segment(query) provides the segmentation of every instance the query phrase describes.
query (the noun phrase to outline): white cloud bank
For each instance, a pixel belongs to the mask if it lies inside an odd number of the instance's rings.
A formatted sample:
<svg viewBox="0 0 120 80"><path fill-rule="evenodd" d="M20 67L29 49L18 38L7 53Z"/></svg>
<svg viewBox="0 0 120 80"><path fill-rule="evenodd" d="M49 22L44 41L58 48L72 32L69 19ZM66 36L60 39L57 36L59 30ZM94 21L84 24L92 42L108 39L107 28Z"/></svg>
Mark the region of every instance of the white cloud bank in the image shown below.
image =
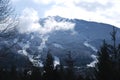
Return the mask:
<svg viewBox="0 0 120 80"><path fill-rule="evenodd" d="M45 21L44 26L41 26L39 23L39 17L37 11L32 8L25 8L23 11L21 17L20 15L20 20L19 27L18 28L21 33L31 32L38 31L41 35L45 35L53 32L59 30L64 30L62 31L67 30L74 31L74 28L75 24L70 22L63 22L65 21L59 22L55 21L54 18L50 17L47 17L49 18Z"/></svg>
<svg viewBox="0 0 120 80"><path fill-rule="evenodd" d="M66 0L33 0L35 3L40 4L48 5L49 4L54 4L50 6L50 9L45 11L45 16L44 14L45 18L47 16L53 16L57 15L68 18L75 18L82 19L90 21L94 21L106 23L114 25L118 27L120 27L120 17L119 19L120 13L120 7L119 3L120 5L120 0L68 0L70 1Z"/></svg>
<svg viewBox="0 0 120 80"><path fill-rule="evenodd" d="M36 11L32 8L25 8L22 13L20 17L20 20L19 27L18 27L20 32L22 33L26 32L37 31L40 27L39 23L38 22L39 19L37 11Z"/></svg>

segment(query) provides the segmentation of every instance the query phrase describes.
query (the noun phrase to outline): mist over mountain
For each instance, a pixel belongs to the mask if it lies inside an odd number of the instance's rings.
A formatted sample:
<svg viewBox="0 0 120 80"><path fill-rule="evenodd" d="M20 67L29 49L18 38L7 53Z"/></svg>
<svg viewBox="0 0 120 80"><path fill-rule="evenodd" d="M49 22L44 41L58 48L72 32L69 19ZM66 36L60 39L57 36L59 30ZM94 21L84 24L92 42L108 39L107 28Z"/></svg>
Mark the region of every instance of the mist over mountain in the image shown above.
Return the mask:
<svg viewBox="0 0 120 80"><path fill-rule="evenodd" d="M15 56L17 53L17 56L23 56L35 65L38 66L42 66L42 62L43 62L45 57L46 57L47 52L50 50L51 53L56 57L62 60L64 64L64 59L70 50L72 54L72 56L76 62L75 64L80 66L89 64L93 61L95 60L93 56L94 54L95 56L104 39L108 41L109 42L111 42L110 32L111 32L114 26L108 24L93 22L76 19L71 19L63 18L59 16L50 16L48 17L39 19L39 22L34 21L33 24L32 21L28 22L32 24L28 24L26 23L25 22L26 26L23 26L23 22L22 25L20 25L17 31L17 37L11 40L7 40L0 43L6 46L8 42L17 42L13 48L10 50L15 53ZM120 30L118 27L117 29L119 34ZM16 58L19 59L18 62L22 59L20 58ZM35 29L32 27L35 26ZM119 38L119 35L116 36ZM22 26L24 27L20 27ZM10 56L9 58L11 58ZM33 26L30 26L31 25Z"/></svg>

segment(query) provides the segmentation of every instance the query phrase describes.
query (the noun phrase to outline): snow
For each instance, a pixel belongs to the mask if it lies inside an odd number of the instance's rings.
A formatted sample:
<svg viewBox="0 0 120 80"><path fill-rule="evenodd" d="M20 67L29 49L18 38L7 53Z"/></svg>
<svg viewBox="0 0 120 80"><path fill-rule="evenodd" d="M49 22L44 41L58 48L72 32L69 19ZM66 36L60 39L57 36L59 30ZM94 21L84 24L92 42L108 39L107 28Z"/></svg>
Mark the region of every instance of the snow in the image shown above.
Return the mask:
<svg viewBox="0 0 120 80"><path fill-rule="evenodd" d="M29 54L25 51L27 50L18 50L18 54L20 54L26 56Z"/></svg>
<svg viewBox="0 0 120 80"><path fill-rule="evenodd" d="M46 43L48 40L49 36L41 36L42 41L39 47L37 48L41 51L43 51L44 48L46 48Z"/></svg>
<svg viewBox="0 0 120 80"><path fill-rule="evenodd" d="M56 66L60 64L60 61L58 57L56 56L54 56L54 66Z"/></svg>
<svg viewBox="0 0 120 80"><path fill-rule="evenodd" d="M15 44L18 40L19 39L14 39L13 43L14 42Z"/></svg>
<svg viewBox="0 0 120 80"><path fill-rule="evenodd" d="M57 48L59 48L63 49L63 46L59 44L55 43L52 45L56 47Z"/></svg>
<svg viewBox="0 0 120 80"><path fill-rule="evenodd" d="M33 64L35 66L39 67L43 67L42 61L40 59L40 55L39 55L34 58L34 56L32 55L28 55L29 59ZM35 59L36 58L38 59Z"/></svg>
<svg viewBox="0 0 120 80"><path fill-rule="evenodd" d="M92 54L91 57L93 60L90 64L87 64L87 67L95 67L95 64L98 62L97 57L96 55ZM97 52L98 51L95 47L88 43L90 42L86 41L84 43L85 46L90 48L94 51Z"/></svg>
<svg viewBox="0 0 120 80"><path fill-rule="evenodd" d="M88 43L90 42L86 41L84 43L85 46L90 48L94 51L97 52L98 51L95 47Z"/></svg>
<svg viewBox="0 0 120 80"><path fill-rule="evenodd" d="M93 61L89 64L87 64L87 67L95 67L95 64L98 62L97 57L96 55L91 55L91 56L94 61Z"/></svg>

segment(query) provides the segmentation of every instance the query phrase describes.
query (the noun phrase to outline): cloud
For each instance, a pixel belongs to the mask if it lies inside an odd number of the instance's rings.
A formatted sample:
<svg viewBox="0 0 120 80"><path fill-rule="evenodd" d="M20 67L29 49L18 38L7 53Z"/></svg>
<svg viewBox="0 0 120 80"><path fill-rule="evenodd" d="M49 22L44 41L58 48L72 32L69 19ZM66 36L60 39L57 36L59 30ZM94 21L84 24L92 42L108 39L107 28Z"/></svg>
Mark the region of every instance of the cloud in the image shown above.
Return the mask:
<svg viewBox="0 0 120 80"><path fill-rule="evenodd" d="M33 0L33 2L40 4L49 4L53 1L51 0Z"/></svg>
<svg viewBox="0 0 120 80"><path fill-rule="evenodd" d="M40 33L43 34L47 34L51 33L55 31L61 30L65 31L69 30L74 31L75 24L74 23L62 21L63 22L58 22L53 18L55 17L48 17L48 18L45 22L43 27L40 29Z"/></svg>
<svg viewBox="0 0 120 80"><path fill-rule="evenodd" d="M32 8L25 8L22 12L22 13L19 19L20 19L19 27L18 28L21 33L28 32L33 32L38 30L40 26L38 22L39 18L37 11Z"/></svg>
<svg viewBox="0 0 120 80"><path fill-rule="evenodd" d="M45 22L43 26L40 25L39 20L38 12L34 9L32 8L25 8L22 12L22 13L19 19L20 19L19 27L18 28L21 33L32 32L38 31L41 35L48 34L58 30L72 30L70 31L74 30L74 27L76 25L70 22L61 21L63 22L58 22L53 18L55 17L48 17L48 18Z"/></svg>
<svg viewBox="0 0 120 80"><path fill-rule="evenodd" d="M84 2L77 3L76 5L82 8L88 10L86 11L91 11L104 10L112 7L113 6L111 2L107 2L106 4L102 4L98 2L88 2L82 1Z"/></svg>
<svg viewBox="0 0 120 80"><path fill-rule="evenodd" d="M45 15L45 17L48 16L53 16L57 15L68 18L75 18L82 19L90 21L93 21L106 23L114 25L118 27L120 27L120 18L119 20L120 12L119 10L120 6L120 0L68 0L70 1L64 0L32 0L35 2L40 4L47 5L52 3L51 7L50 5L48 9L46 9L44 17Z"/></svg>
<svg viewBox="0 0 120 80"><path fill-rule="evenodd" d="M33 7L33 5L35 9L35 4L36 5L42 7L41 9L40 7L39 10L45 9L42 12L41 17L52 16L58 15L63 17L70 18L75 18L91 21L101 22L110 24L114 25L118 27L120 27L120 18L119 20L120 12L119 10L120 6L120 0L68 0L70 1L64 0L31 0L34 2L32 6L30 7ZM13 2L17 2L21 0L12 0ZM36 8L37 10L38 10L38 8ZM29 3L28 0L27 2ZM42 6L41 5L42 3Z"/></svg>
<svg viewBox="0 0 120 80"><path fill-rule="evenodd" d="M15 3L21 0L10 0L14 3Z"/></svg>

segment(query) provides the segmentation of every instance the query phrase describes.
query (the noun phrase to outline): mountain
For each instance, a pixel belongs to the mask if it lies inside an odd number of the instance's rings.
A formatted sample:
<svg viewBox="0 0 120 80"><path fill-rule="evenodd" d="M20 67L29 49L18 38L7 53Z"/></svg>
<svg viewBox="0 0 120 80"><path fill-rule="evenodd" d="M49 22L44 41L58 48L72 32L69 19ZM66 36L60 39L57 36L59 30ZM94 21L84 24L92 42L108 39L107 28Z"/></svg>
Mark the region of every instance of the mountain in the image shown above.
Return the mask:
<svg viewBox="0 0 120 80"><path fill-rule="evenodd" d="M110 33L113 29L114 26L108 24L93 22L87 21L76 19L70 19L64 18L57 16L50 17L49 15L49 17L42 19L40 19L40 24L44 26L47 20L51 20L51 23L55 21L59 23L62 22L68 22L73 23L75 24L73 29L71 30L75 31L73 33L68 30L69 31L57 30L59 31L54 31L54 33L50 34L50 38L49 36L47 43L50 43L48 44L50 45L46 44L50 49L52 49L51 53L52 52L55 55L59 56L64 57L67 52L65 51L71 51L73 55L73 56L77 62L75 63L78 64L82 64L82 61L84 65L85 64L89 63L89 61L91 61L92 54L95 54L96 55L97 50L98 50L102 43L102 42L104 39L110 43L111 43L111 38ZM118 28L117 27L118 32L117 37L119 39L119 36L118 34L120 33L120 29ZM68 25L67 27L69 27ZM118 39L118 43L119 41ZM94 59L93 57L92 59Z"/></svg>
<svg viewBox="0 0 120 80"><path fill-rule="evenodd" d="M73 58L76 62L75 64L80 66L85 65L83 66L90 64L88 63L94 62L95 64L95 56L104 39L111 43L111 40L110 33L112 30L114 26L107 24L94 22L76 19L71 19L63 18L59 16L50 16L46 18L42 18L39 20L39 24L40 26L37 31L23 33L19 33L19 31L18 29L17 35L14 39L10 40L7 40L7 42L11 42L12 43L17 42L15 46L12 49L13 52L25 57L31 61L34 65L38 66L42 66L42 63L44 60L48 51L50 50L50 51L57 59L58 63L59 65L59 62L58 57L64 63L65 58L69 51L71 51ZM6 45L6 42L4 41L0 43L4 45ZM116 27L117 31L118 29L118 34L120 33L120 29ZM4 47L1 45L1 49ZM116 36L119 38L119 35ZM20 57L19 60L21 59ZM119 43L119 40L118 41Z"/></svg>

